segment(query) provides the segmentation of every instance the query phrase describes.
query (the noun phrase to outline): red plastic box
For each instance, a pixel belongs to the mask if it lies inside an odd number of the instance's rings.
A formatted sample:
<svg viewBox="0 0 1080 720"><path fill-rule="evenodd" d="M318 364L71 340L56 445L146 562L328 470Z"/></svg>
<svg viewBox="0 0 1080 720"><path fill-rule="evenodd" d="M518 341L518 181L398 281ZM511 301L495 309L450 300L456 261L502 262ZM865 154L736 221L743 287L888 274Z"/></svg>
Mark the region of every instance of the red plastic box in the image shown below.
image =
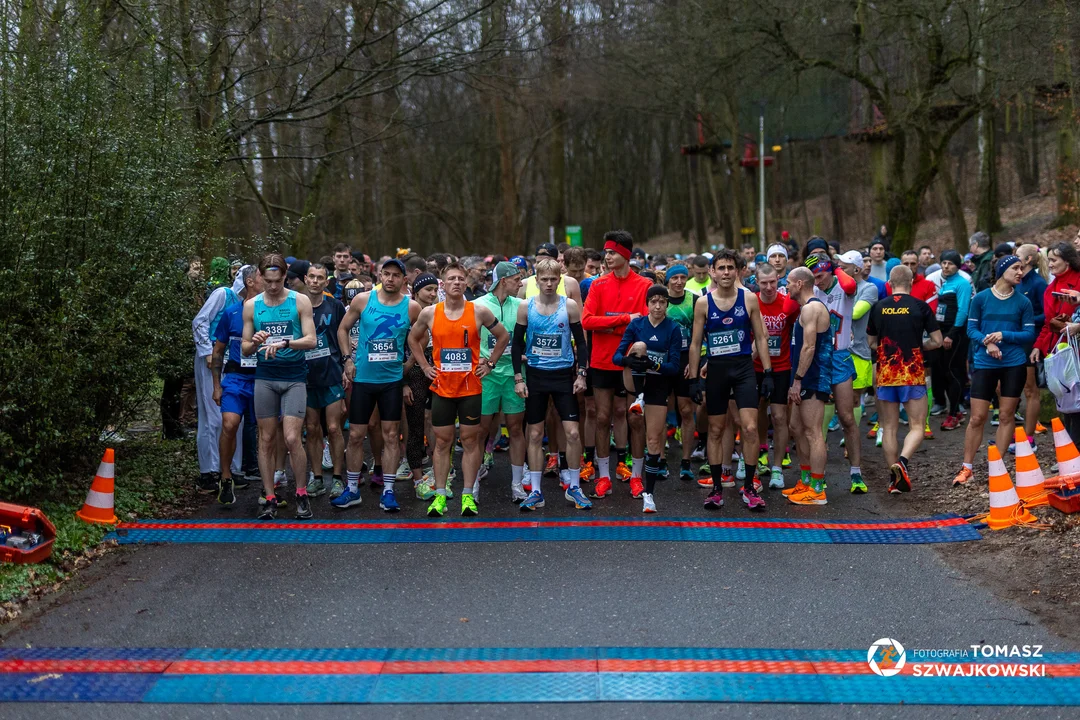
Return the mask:
<svg viewBox="0 0 1080 720"><path fill-rule="evenodd" d="M20 564L39 563L51 555L56 535L55 527L43 512L36 508L0 502L0 525L10 526L13 530L33 532L41 535L43 539L36 545L26 550L0 544L0 561Z"/></svg>

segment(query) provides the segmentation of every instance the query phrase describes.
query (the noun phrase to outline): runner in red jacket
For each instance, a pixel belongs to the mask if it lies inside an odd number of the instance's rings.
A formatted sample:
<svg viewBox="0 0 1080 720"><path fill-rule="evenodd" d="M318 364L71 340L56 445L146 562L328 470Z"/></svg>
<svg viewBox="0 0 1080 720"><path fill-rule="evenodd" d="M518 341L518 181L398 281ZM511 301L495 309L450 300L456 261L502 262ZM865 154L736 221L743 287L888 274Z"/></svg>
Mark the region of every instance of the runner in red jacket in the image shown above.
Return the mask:
<svg viewBox="0 0 1080 720"><path fill-rule="evenodd" d="M1030 358L1031 362L1037 362L1048 353L1057 341L1065 325L1077 308L1077 304L1064 297L1055 296L1056 293L1067 295L1074 291L1080 290L1080 253L1069 243L1062 242L1052 245L1049 249L1047 255L1049 269L1054 278L1045 291L1043 301L1044 323L1036 339Z"/></svg>
<svg viewBox="0 0 1080 720"><path fill-rule="evenodd" d="M610 431L614 396L625 392L621 367L613 364L613 356L630 321L647 313L646 294L653 283L632 271L628 263L634 246L630 233L619 230L604 234L605 264L610 272L592 282L584 307L582 318L583 330L592 333L590 367L596 410L596 455L599 476L594 489L594 497L603 497L612 491L609 469ZM628 418L632 459L632 477L641 477L644 463L644 428L641 416L630 414Z"/></svg>

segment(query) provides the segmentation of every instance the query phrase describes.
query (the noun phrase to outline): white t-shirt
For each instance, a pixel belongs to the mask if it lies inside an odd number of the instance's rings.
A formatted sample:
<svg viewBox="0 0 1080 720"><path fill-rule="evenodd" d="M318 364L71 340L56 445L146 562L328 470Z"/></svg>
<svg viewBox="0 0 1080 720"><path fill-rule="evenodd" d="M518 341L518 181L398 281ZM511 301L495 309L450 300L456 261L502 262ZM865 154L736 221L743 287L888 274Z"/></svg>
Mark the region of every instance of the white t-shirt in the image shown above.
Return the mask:
<svg viewBox="0 0 1080 720"><path fill-rule="evenodd" d="M830 313L830 322L833 334L833 344L835 350L848 350L851 344L853 311L856 297L846 295L839 282L835 278L831 289L826 293L815 285L813 294L826 305Z"/></svg>

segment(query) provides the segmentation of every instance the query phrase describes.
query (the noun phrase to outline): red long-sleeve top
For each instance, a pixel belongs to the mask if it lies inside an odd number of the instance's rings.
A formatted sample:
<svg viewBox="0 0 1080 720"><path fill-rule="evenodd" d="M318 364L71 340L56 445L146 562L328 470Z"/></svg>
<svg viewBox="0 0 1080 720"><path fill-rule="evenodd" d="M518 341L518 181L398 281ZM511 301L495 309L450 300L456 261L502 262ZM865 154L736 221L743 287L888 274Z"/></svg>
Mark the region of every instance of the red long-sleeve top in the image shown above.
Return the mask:
<svg viewBox="0 0 1080 720"><path fill-rule="evenodd" d="M1060 336L1050 328L1050 320L1062 315L1069 319L1078 306L1065 300L1054 297L1053 293L1068 290L1080 290L1080 271L1069 270L1055 277L1044 292L1043 303L1045 321L1035 342L1035 346L1045 356Z"/></svg>
<svg viewBox="0 0 1080 720"><path fill-rule="evenodd" d="M647 313L646 293L652 285L651 281L631 271L627 277L619 278L612 272L592 281L581 317L583 330L592 332L590 367L606 370L622 370L622 366L616 366L612 361L626 326L630 323L630 314L637 313L643 315Z"/></svg>

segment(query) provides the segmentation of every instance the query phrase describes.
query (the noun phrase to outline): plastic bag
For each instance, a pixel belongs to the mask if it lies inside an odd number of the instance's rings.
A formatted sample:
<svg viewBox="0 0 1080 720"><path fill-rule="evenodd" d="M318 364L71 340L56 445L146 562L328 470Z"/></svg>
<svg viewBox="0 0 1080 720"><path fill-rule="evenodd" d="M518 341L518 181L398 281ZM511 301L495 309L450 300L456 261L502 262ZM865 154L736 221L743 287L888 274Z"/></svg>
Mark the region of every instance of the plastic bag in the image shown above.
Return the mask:
<svg viewBox="0 0 1080 720"><path fill-rule="evenodd" d="M1047 355L1043 363L1048 388L1055 397L1058 411L1064 413L1080 412L1080 348L1076 337L1063 333L1051 354Z"/></svg>

